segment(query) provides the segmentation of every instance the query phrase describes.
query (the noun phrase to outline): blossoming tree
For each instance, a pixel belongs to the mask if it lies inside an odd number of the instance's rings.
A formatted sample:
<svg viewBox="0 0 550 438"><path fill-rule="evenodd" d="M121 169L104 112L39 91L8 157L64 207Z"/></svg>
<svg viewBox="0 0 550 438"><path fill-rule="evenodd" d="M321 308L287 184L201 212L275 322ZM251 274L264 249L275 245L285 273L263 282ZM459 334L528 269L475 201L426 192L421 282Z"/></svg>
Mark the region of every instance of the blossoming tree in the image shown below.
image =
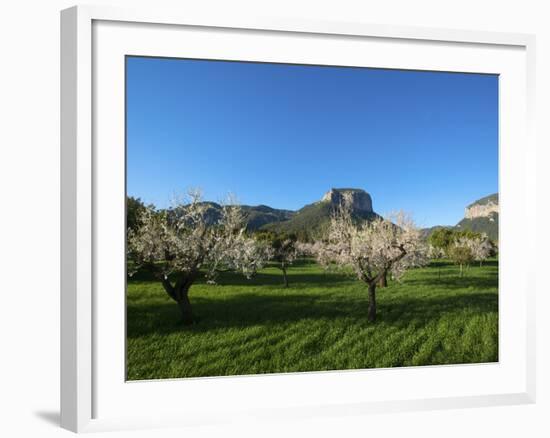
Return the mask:
<svg viewBox="0 0 550 438"><path fill-rule="evenodd" d="M267 246L267 255L269 259L275 261L279 269L282 270L284 287L288 288L289 285L288 280L287 270L293 263L299 255L296 236L293 234L279 234L268 231L266 232L259 232L256 236L257 240L266 244Z"/></svg>
<svg viewBox="0 0 550 438"><path fill-rule="evenodd" d="M471 239L470 246L474 259L478 261L481 267L483 263L491 254L494 249L493 245L487 235L484 233L481 235Z"/></svg>
<svg viewBox="0 0 550 438"><path fill-rule="evenodd" d="M410 218L401 213L394 216L391 220L380 218L359 224L354 221L351 210L351 200L346 197L332 216L327 240L316 246L316 257L320 264L326 267L334 266L341 269L351 270L356 277L368 285L368 320L372 322L376 320L376 288L381 279L390 272L397 280L410 268L427 264L427 249L421 238L420 233Z"/></svg>
<svg viewBox="0 0 550 438"><path fill-rule="evenodd" d="M449 248L448 253L449 258L460 268L460 277L464 277L464 266L469 267L470 264L475 260L473 251L472 246L473 239L466 237L458 237L452 244Z"/></svg>
<svg viewBox="0 0 550 438"><path fill-rule="evenodd" d="M128 230L128 255L133 264L131 274L141 268L148 269L161 283L166 293L178 304L184 324L192 324L194 320L189 294L190 288L200 275L205 275L209 283L214 283L219 270L230 270L239 271L249 279L264 264L267 251L252 238L246 235L244 217L239 206L232 204L223 205L220 219L212 224L207 219L207 206L201 202L202 197L199 191L189 192L188 201L181 202L169 211L158 211L151 207L145 208L140 214L136 228Z"/></svg>
<svg viewBox="0 0 550 438"><path fill-rule="evenodd" d="M450 247L448 252L451 259L460 266L460 276L464 276L464 266L469 267L474 260L479 261L480 267L482 266L483 261L489 257L494 249L493 245L486 234L469 233L471 234L457 238Z"/></svg>

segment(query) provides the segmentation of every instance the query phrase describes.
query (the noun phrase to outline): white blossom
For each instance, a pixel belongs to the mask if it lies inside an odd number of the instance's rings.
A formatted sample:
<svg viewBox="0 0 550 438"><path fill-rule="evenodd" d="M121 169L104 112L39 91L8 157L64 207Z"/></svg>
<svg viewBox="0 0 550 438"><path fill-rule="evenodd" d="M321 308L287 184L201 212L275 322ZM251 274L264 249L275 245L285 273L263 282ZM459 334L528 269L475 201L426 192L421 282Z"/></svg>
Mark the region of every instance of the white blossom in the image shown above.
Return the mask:
<svg viewBox="0 0 550 438"><path fill-rule="evenodd" d="M403 213L394 214L385 219L379 218L359 224L355 223L351 213L351 202L345 197L343 202L332 216L327 241L319 244L315 247L316 256L319 263L326 267L334 266L353 270L358 279L370 283L386 273L391 273L394 278L399 279L407 269L427 264L428 249L423 243L418 229L410 218Z"/></svg>
<svg viewBox="0 0 550 438"><path fill-rule="evenodd" d="M446 254L443 248L437 247L430 244L429 244L427 248L427 254L428 258L433 259L438 259L442 258L446 256Z"/></svg>
<svg viewBox="0 0 550 438"><path fill-rule="evenodd" d="M149 269L161 282L168 295L178 303L185 325L195 322L188 296L189 290L199 275L205 274L208 283L214 283L220 270L232 270L241 272L249 279L257 270L262 268L269 255L267 251L245 232L245 221L240 207L231 202L222 206L220 218L213 223L208 216L209 204L201 202L201 191L194 190L189 192L186 201L179 200L170 210L159 211L152 207L146 207L139 216L137 227L133 230L129 228L127 243L129 258L132 262L128 264L130 275L142 267Z"/></svg>
<svg viewBox="0 0 550 438"><path fill-rule="evenodd" d="M493 249L491 242L486 234L482 234L481 236L471 239L470 240L469 245L472 252L473 258L481 263L489 257Z"/></svg>
<svg viewBox="0 0 550 438"><path fill-rule="evenodd" d="M145 208L139 219L139 225L136 231L128 230L128 250L135 262L135 269L146 266L161 274L166 278L173 273L196 273L202 269L210 282L215 279L217 271L230 269L239 271L249 278L265 263L266 252L251 237L246 236L244 216L239 206L232 204L222 205L221 218L214 225L207 222L206 214L208 206L201 201L201 192L192 190L188 194L188 202L182 202L168 211L157 211L152 208Z"/></svg>

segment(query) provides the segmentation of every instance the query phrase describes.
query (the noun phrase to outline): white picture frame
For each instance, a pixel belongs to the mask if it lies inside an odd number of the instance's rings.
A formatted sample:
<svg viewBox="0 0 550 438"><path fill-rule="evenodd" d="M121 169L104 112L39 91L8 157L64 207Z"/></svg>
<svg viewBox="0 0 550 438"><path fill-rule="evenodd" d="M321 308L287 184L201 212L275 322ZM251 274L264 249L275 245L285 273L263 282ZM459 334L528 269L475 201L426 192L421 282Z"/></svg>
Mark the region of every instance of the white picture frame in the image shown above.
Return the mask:
<svg viewBox="0 0 550 438"><path fill-rule="evenodd" d="M80 6L61 11L61 404L61 426L75 432L217 423L242 419L268 420L334 415L529 403L535 400L535 278L531 268L513 254L534 247L536 234L535 212L511 206L535 205L535 143L533 137L534 77L535 38L530 35L272 18L197 16L192 11L132 10L106 7ZM124 311L120 312L125 291L119 287L125 275L120 255L121 231L107 229L102 214L109 209L116 223L123 224L123 197L119 197L125 158L123 151L123 90L120 74L124 55L170 56L319 63L379 67L495 73L501 75L501 151L500 174L502 251L499 298L501 355L497 364L335 372L172 380L152 382L125 382L121 367L124 344ZM184 389L193 403L167 410L168 402ZM368 50L372 61L359 60L357 48ZM421 384L430 380L435 382L422 393L411 381ZM519 223L528 224L520 239L513 232ZM289 388L300 388L291 401L284 398ZM119 246L111 259L105 248ZM146 400L157 400L165 398L167 403L146 404ZM117 293L104 295L112 283ZM307 49L312 59L302 59ZM192 49L181 42L193 41ZM467 382L473 378L477 390Z"/></svg>

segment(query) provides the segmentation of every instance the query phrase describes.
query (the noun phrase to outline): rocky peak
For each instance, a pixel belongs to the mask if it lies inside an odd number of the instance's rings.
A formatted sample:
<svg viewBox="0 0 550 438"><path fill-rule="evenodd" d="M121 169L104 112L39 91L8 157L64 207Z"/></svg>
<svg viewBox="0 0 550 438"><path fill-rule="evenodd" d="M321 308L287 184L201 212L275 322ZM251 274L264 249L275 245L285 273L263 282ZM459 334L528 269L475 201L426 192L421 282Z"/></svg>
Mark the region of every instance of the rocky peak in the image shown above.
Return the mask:
<svg viewBox="0 0 550 438"><path fill-rule="evenodd" d="M321 200L323 202L329 202L334 205L338 205L342 200L344 193L351 193L352 201L352 210L359 212L373 212L371 196L365 191L361 189L347 188L333 188L325 193Z"/></svg>
<svg viewBox="0 0 550 438"><path fill-rule="evenodd" d="M469 205L465 209L465 219L471 219L483 217L492 217L493 213L499 213L499 207L498 194L493 194L479 200Z"/></svg>

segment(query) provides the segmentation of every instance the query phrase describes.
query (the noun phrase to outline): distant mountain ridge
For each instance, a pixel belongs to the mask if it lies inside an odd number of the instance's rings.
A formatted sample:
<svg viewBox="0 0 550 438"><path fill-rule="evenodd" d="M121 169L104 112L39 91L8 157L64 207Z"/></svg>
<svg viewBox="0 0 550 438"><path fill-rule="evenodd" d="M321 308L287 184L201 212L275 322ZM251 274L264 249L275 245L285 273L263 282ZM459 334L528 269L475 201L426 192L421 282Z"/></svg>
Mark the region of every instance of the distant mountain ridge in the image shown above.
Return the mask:
<svg viewBox="0 0 550 438"><path fill-rule="evenodd" d="M241 205L240 207L245 216L248 231L254 231L259 229L263 226L267 224L289 220L296 213L290 210L280 209L273 208L265 205L252 206L246 205ZM221 219L222 206L215 202L205 201L201 203L206 206L205 216L207 224L215 224Z"/></svg>
<svg viewBox="0 0 550 438"><path fill-rule="evenodd" d="M425 237L427 237L435 230L441 228L447 228L459 230L468 230L480 233L484 233L492 240L498 242L499 234L499 201L498 192L481 198L473 202L465 207L465 211L464 218L459 221L455 226L436 226L428 228L422 230Z"/></svg>
<svg viewBox="0 0 550 438"><path fill-rule="evenodd" d="M296 234L300 240L310 240L320 237L326 230L330 222L330 218L335 209L341 202L345 193L349 193L352 201L352 214L358 220L369 220L379 217L372 209L372 198L365 190L350 188L333 188L324 194L320 200L307 205L296 211L274 208L264 205L253 206L247 205L240 206L245 216L248 231L269 230L279 233ZM205 200L202 204L207 206L205 214L207 223L214 224L221 218L222 205Z"/></svg>
<svg viewBox="0 0 550 438"><path fill-rule="evenodd" d="M475 206L478 206L492 204L496 204L498 207L499 197L498 193L495 193L481 198L475 201L467 206L466 209L467 210Z"/></svg>
<svg viewBox="0 0 550 438"><path fill-rule="evenodd" d="M307 205L296 211L272 208L266 205L259 205L255 206L245 205L240 206L246 218L247 231L268 230L279 233L289 233L296 234L300 240L314 240L324 235L328 228L332 214L343 198L344 194L348 193L352 201L352 215L357 221L371 220L380 217L373 209L372 199L369 193L362 189L350 188L332 188L323 195L320 200ZM481 198L466 206L464 218L454 226L439 225L421 230L426 238L435 230L439 228L448 228L460 230L468 230L486 234L493 240L498 241L499 211L498 194L496 193ZM214 224L220 219L222 206L218 203L205 201L203 204L207 205L206 214L207 222Z"/></svg>

